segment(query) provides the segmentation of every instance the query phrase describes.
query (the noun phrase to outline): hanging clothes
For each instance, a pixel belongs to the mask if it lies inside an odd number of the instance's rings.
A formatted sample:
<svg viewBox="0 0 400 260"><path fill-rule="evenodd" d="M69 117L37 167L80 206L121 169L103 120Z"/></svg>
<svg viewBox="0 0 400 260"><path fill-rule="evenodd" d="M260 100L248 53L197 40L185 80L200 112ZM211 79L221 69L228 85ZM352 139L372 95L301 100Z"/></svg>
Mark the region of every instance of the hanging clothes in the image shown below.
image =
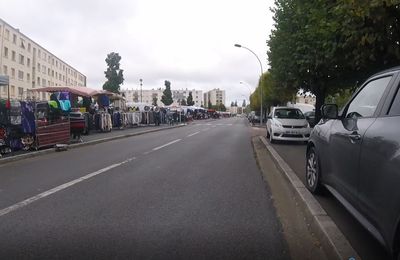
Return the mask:
<svg viewBox="0 0 400 260"><path fill-rule="evenodd" d="M21 115L22 113L21 124L23 133L28 134L34 134L35 132L35 117L32 103L25 102L21 102Z"/></svg>
<svg viewBox="0 0 400 260"><path fill-rule="evenodd" d="M10 113L10 123L13 125L20 125L21 123L21 105L19 101L11 101L10 106L11 104Z"/></svg>

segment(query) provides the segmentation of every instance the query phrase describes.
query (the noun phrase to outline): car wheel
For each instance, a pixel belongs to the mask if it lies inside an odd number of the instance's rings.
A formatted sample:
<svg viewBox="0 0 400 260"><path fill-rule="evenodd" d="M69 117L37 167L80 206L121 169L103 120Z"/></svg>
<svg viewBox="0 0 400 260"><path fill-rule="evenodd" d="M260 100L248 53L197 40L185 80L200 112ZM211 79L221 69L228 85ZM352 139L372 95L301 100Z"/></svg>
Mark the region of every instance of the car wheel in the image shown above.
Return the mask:
<svg viewBox="0 0 400 260"><path fill-rule="evenodd" d="M267 136L265 137L270 138L270 134L269 133L268 128L266 128Z"/></svg>
<svg viewBox="0 0 400 260"><path fill-rule="evenodd" d="M307 153L306 168L306 186L308 190L315 194L319 194L320 193L322 189L321 180L321 174L320 167L317 154L314 147L311 147Z"/></svg>

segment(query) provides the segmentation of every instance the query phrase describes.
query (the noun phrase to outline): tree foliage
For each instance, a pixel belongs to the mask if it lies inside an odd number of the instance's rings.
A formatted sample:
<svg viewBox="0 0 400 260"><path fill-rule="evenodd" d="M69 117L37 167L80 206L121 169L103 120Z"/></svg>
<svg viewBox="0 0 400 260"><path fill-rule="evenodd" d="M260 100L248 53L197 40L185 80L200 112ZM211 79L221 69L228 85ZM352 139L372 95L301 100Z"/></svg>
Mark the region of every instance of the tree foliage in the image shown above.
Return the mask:
<svg viewBox="0 0 400 260"><path fill-rule="evenodd" d="M121 56L117 53L111 52L113 53L108 54L106 59L105 60L107 64L107 69L104 73L107 80L103 85L103 89L115 93L119 93L120 89L120 85L123 84L124 79L123 75L123 71L124 70L120 69L120 64Z"/></svg>
<svg viewBox="0 0 400 260"><path fill-rule="evenodd" d="M164 89L163 94L161 100L162 103L167 106L171 105L173 102L172 94L171 89L171 85L170 81L166 80L165 79L164 85L165 83L165 91Z"/></svg>
<svg viewBox="0 0 400 260"><path fill-rule="evenodd" d="M187 104L186 100L184 99L183 98L180 102L180 105L186 106Z"/></svg>
<svg viewBox="0 0 400 260"><path fill-rule="evenodd" d="M243 99L242 107L246 107L246 101L247 100Z"/></svg>
<svg viewBox="0 0 400 260"><path fill-rule="evenodd" d="M380 70L394 66L400 58L399 43L400 39L399 16L399 0L382 1L376 0L312 0L308 1L296 0L275 0L274 16L275 27L267 44L269 48L268 56L271 68L271 72L280 89L292 89L295 93L300 88L311 92L316 95L316 112L318 117L320 107L323 103L327 95L338 93L344 89L352 87L367 76Z"/></svg>
<svg viewBox="0 0 400 260"><path fill-rule="evenodd" d="M190 90L187 100L187 105L189 106L193 106L195 103L193 100L192 92Z"/></svg>
<svg viewBox="0 0 400 260"><path fill-rule="evenodd" d="M158 97L157 99L157 97L153 97L152 104L153 106L157 106Z"/></svg>

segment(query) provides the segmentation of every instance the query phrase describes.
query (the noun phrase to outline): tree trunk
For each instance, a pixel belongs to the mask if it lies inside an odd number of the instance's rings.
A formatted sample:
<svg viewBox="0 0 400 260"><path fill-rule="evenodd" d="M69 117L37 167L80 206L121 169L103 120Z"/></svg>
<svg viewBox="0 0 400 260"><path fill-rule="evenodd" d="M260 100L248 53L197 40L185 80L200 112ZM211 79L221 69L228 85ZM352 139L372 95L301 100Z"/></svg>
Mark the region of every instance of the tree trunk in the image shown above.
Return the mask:
<svg viewBox="0 0 400 260"><path fill-rule="evenodd" d="M325 87L325 86L319 86L314 93L316 96L315 114L315 119L318 123L321 118L321 110L320 110L325 101L326 92Z"/></svg>

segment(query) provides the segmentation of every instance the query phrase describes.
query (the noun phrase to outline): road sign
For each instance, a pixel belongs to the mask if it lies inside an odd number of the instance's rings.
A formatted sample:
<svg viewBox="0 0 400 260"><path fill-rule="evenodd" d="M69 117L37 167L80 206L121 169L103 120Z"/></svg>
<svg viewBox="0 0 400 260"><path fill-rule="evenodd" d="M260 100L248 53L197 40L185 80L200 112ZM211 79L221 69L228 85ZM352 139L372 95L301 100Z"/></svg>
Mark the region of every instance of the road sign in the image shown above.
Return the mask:
<svg viewBox="0 0 400 260"><path fill-rule="evenodd" d="M0 76L0 86L7 86L9 83L9 76L1 75Z"/></svg>

